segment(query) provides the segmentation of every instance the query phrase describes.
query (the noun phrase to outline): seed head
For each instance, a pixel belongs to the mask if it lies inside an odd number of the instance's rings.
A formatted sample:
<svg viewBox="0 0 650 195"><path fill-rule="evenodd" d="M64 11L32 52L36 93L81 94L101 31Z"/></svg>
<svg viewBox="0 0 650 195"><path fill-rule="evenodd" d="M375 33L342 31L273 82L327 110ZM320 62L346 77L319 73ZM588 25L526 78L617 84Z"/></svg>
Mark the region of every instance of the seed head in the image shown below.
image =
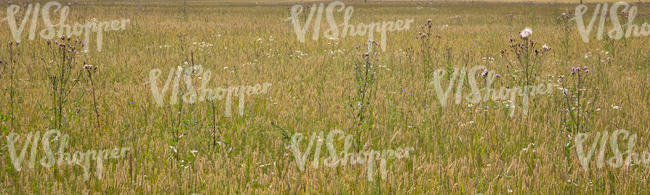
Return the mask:
<svg viewBox="0 0 650 195"><path fill-rule="evenodd" d="M520 37L525 40L526 40L531 36L533 32L532 33L532 29L531 29L527 27L528 28L526 28L519 33Z"/></svg>

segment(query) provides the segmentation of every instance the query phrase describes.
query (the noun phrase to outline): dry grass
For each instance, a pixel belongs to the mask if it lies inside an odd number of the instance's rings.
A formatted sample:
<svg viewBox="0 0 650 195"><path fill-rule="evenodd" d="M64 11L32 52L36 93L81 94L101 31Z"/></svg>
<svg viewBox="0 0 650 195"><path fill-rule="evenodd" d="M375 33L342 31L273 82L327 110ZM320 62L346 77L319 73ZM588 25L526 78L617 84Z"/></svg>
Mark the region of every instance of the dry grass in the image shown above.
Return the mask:
<svg viewBox="0 0 650 195"><path fill-rule="evenodd" d="M418 38L419 25L432 18L435 34L440 35L433 65L437 68L449 68L447 60L454 66L485 66L504 75L494 86L511 86L519 84L500 52L527 25L534 30L533 39L553 47L534 76L536 83L557 81L560 75L569 76L571 66L589 66L593 73L586 86L600 93L593 105L601 110L590 114L584 132L612 131L625 128L639 135L635 151L650 150L649 128L650 90L648 36L623 40L582 42L573 23L568 53L563 51L560 41L563 37L556 19L561 13L575 9L575 5L487 4L479 3L436 3L398 6L356 5L352 24L414 18L415 24L410 30L388 33L387 50L373 58L373 64L382 67L377 70L376 97L371 103L373 126L359 136L366 148L376 150L411 146L416 150L410 159L388 162L388 178L366 181L365 165L298 170L292 152L286 149L281 130L270 124L274 123L292 133L328 132L337 128L354 135L356 118L349 108L350 96L355 96L354 67L364 51L357 51L354 46L364 44L366 37L349 37L334 41L322 38L317 41L298 42L292 28L284 20L288 15L287 6L232 6L202 5L174 6L136 5L72 6L68 24L93 18L103 21L126 18L131 21L126 30L105 33L102 53L95 51L92 44L89 54L79 54L77 60L98 66L98 72L93 76L101 126L96 126L90 83L84 76L73 89L65 109L64 126L61 130L73 139L69 146L73 151L128 146L133 149L127 158L106 162L103 179L82 180L82 168L66 166L48 169L41 167L16 172L10 161L5 139L9 132L22 134L51 128L52 106L48 76L55 63L51 47L42 39L29 41L24 37L14 66L0 65L0 106L2 138L0 152L0 193L81 193L174 194L255 193L291 194L296 193L338 194L405 193L413 194L524 193L581 193L648 194L648 165L623 168L581 169L573 144L566 146L576 134L565 129L564 99L561 91L555 90L551 95L534 97L527 117L518 109L512 119L498 101L468 107L467 102L442 108L431 85L431 78L424 74ZM268 82L273 83L268 94L246 97L245 116L224 117L222 101L215 114L207 102L159 107L153 101L148 76L151 69L161 69L165 78L169 70L191 60L214 73L209 86L246 85ZM6 42L11 41L11 34L4 21L0 30L0 59L6 63L9 56ZM213 113L216 117L219 144L213 145ZM210 42L213 47L201 48L192 42ZM648 14L636 18L638 25L648 21ZM648 13L650 5L639 5L640 13ZM9 78L9 71L14 71L15 80ZM176 154L169 145L178 145ZM569 59L568 64L561 63L565 56ZM81 71L80 63L73 68Z"/></svg>

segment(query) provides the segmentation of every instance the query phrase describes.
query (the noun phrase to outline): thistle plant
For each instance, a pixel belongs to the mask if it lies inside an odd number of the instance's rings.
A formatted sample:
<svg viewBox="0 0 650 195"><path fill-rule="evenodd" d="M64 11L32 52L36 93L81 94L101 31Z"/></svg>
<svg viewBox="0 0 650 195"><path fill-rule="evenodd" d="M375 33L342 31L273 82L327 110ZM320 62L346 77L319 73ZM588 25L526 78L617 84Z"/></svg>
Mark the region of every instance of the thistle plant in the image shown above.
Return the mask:
<svg viewBox="0 0 650 195"><path fill-rule="evenodd" d="M431 19L428 19L427 22L420 27L422 31L418 33L418 38L420 46L420 50L422 57L424 68L424 73L427 81L433 72L433 67L435 51L436 47L435 48L433 44L436 39L440 39L440 35L435 35L435 39L432 38L432 29L433 25Z"/></svg>
<svg viewBox="0 0 650 195"><path fill-rule="evenodd" d="M521 78L520 83L527 85L534 84L535 73L541 66L546 52L550 51L550 47L546 45L541 46L536 42L531 39L532 31L530 28L526 28L519 33L519 39L511 38L510 41L510 45L507 49L501 50L502 57L506 58L508 65L508 71L512 68L520 68L514 72L521 72Z"/></svg>
<svg viewBox="0 0 650 195"><path fill-rule="evenodd" d="M52 89L51 93L53 104L54 121L51 121L53 128L60 129L64 126L64 110L70 94L78 82L82 74L82 69L78 65L76 59L76 55L78 52L77 48L84 45L80 45L81 42L77 40L73 41L69 38L62 37L53 43L48 40L48 45L53 48L54 58L59 61L55 62L53 70L48 71Z"/></svg>
<svg viewBox="0 0 650 195"><path fill-rule="evenodd" d="M95 92L95 86L92 75L96 72L97 68L97 67L92 65L86 64L84 62L84 69L86 70L88 77L90 85L91 93L93 100L93 109L96 117L95 121L98 129L101 128L100 123L100 117L97 105L96 97Z"/></svg>
<svg viewBox="0 0 650 195"><path fill-rule="evenodd" d="M360 151L360 134L362 130L371 130L373 127L373 122L372 118L373 110L371 106L376 91L375 87L376 75L376 68L372 66L371 61L372 56L374 56L373 49L374 46L378 46L377 42L370 40L367 44L368 48L367 52L362 55L363 59L355 64L355 74L356 92L352 98L352 103L349 104L355 116L356 120L356 127L357 131L355 136L357 144L355 147Z"/></svg>
<svg viewBox="0 0 650 195"><path fill-rule="evenodd" d="M581 67L571 67L571 74L567 77L562 79L562 84L563 96L565 100L565 104L566 118L564 122L565 128L570 132L585 132L591 118L589 115L597 110L594 106L599 94L597 89L592 89L589 84L592 79L592 74L587 66Z"/></svg>

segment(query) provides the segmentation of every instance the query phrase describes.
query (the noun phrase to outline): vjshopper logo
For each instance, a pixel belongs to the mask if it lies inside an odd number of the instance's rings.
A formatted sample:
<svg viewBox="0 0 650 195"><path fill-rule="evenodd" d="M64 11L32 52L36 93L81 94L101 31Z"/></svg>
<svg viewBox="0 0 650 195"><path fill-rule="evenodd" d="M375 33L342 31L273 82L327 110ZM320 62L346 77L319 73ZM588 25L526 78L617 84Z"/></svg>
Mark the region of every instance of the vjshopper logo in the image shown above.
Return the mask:
<svg viewBox="0 0 650 195"><path fill-rule="evenodd" d="M114 31L125 30L127 24L130 20L126 19L101 22L94 18L88 21L84 24L76 23L72 26L66 23L69 12L69 6L63 6L58 2L53 1L45 4L41 7L40 3L30 4L29 3L24 13L20 14L21 7L14 4L7 6L7 21L14 40L15 42L20 43L23 38L23 33L27 24L29 29L28 40L35 40L38 24L39 16L42 16L44 28L37 32L39 36L46 40L51 40L56 38L76 36L83 36L84 52L86 52L89 45L91 33L96 33L96 43L97 51L102 51L103 32L112 30ZM57 24L54 24L50 16L50 12L59 12L60 16Z"/></svg>
<svg viewBox="0 0 650 195"><path fill-rule="evenodd" d="M175 105L181 98L184 103L194 104L195 102L211 101L215 100L220 101L225 99L225 116L230 117L231 113L233 97L239 97L238 103L239 115L243 117L245 102L245 96L257 95L262 94L267 94L272 84L267 82L267 83L244 86L230 86L226 88L218 87L214 89L208 87L212 74L210 70L204 70L201 65L196 65L185 68L179 66L175 69L171 67L166 80L160 89L158 80L162 73L161 69L154 69L149 72L149 82L154 101L160 106L163 106L166 95L171 83L172 91L169 100L170 104ZM196 75L201 84L198 88L198 90L194 88L194 75ZM185 86L185 90L180 90L181 82L182 78Z"/></svg>
<svg viewBox="0 0 650 195"><path fill-rule="evenodd" d="M552 83L534 85L509 87L511 88L502 87L497 90L492 88L493 81L500 76L493 71L488 71L485 66L474 66L467 72L465 67L460 68L454 67L452 74L448 76L449 80L447 88L443 88L441 82L447 73L447 69L439 69L434 72L432 84L442 107L446 107L450 95L454 86L456 86L455 96L455 104L460 104L463 99L463 90L465 78L467 76L471 92L464 97L466 101L472 104L477 104L491 100L494 101L508 101L509 116L513 117L516 106L518 96L522 98L522 109L524 114L528 114L529 96L542 95L551 93L553 88L558 86ZM478 83L476 76L481 76L485 87L480 89ZM478 72L482 70L480 74Z"/></svg>
<svg viewBox="0 0 650 195"><path fill-rule="evenodd" d="M407 30L410 28L410 24L415 21L413 19L378 22L374 22L367 25L363 23L360 23L355 26L350 24L350 20L353 14L354 8L350 6L346 7L344 3L340 1L336 1L329 4L325 10L326 18L329 28L324 32L324 36L329 39L345 38L347 36L368 36L368 40L374 40L374 33L379 33L380 37L380 46L384 52L386 48L386 37L387 31L396 31ZM305 9L305 7L301 5L293 5L290 12L291 16L285 20L287 21L291 21L297 37L301 43L304 43L308 28L313 24L312 40L318 40L320 33L321 21L324 9L324 4L320 2L320 5L313 4L307 17L305 23L301 27L299 16ZM337 12L345 11L343 24L338 26L334 17L336 7L340 7Z"/></svg>
<svg viewBox="0 0 650 195"><path fill-rule="evenodd" d="M366 173L368 181L373 181L374 171L376 166L379 167L382 179L386 179L387 175L387 158L392 159L396 159L409 158L409 153L414 150L413 147L382 150L381 151L373 150L360 151L359 153L350 152L350 148L352 145L353 139L352 135L347 135L341 130L334 130L329 132L325 141L327 150L329 154L329 158L321 159L320 155L323 142L323 132L318 133L320 134L312 133L312 134L306 149L300 150L300 144L304 137L301 133L297 133L292 136L289 148L293 152L298 167L300 171L304 171L310 153L315 144L316 144L313 155L312 168L314 169L318 168L321 162L326 166L332 168L339 166L344 166L349 163L351 165L366 165ZM339 135L338 140L344 139L344 150L339 154L334 146L337 134Z"/></svg>
<svg viewBox="0 0 650 195"><path fill-rule="evenodd" d="M91 167L91 160L96 161L95 174L98 179L102 178L104 160L113 159L117 159L125 157L125 153L131 149L127 147L99 150L89 150L85 152L77 151L73 153L66 152L69 140L69 136L65 134L62 135L60 131L56 130L49 130L44 133L41 138L40 132L30 132L22 142L22 148L19 145L20 153L17 153L16 148L21 136L15 133L11 133L6 137L9 154L14 168L18 171L23 170L23 162L29 146L32 145L27 163L28 168L33 169L37 161L38 147L41 143L42 149L45 155L38 162L45 168L50 168L54 166L75 165L82 167L84 172L83 176L84 180L89 180L89 171ZM51 141L59 141L58 149L54 153Z"/></svg>
<svg viewBox="0 0 650 195"><path fill-rule="evenodd" d="M607 163L612 168L628 167L631 165L642 165L640 164L648 165L650 162L650 152L644 150L641 154L634 151L637 140L637 135L623 129L620 129L613 132L610 137L609 132L597 132L593 138L591 144L586 143L590 137L590 135L585 133L580 133L575 137L576 151L580 164L586 172L589 168L589 165L592 158L596 155L596 167L600 169ZM626 146L626 150L622 154L619 148L620 144ZM606 158L606 156L608 145L611 150L611 157ZM627 140L627 143L620 143L624 140Z"/></svg>
<svg viewBox="0 0 650 195"><path fill-rule="evenodd" d="M597 4L594 10L588 25L586 27L583 17L589 9L586 5L580 5L576 7L575 14L575 18L578 29L582 39L585 43L589 42L591 33L596 21L599 21L597 29L597 40L602 40L604 32L610 38L616 40L623 38L623 37L628 38L631 36L637 37L650 35L650 25L644 23L640 26L634 23L638 10L637 6L631 6L625 2L616 2L608 9L608 3ZM605 31L605 25L608 14L612 25L610 31ZM619 10L621 10L621 15L619 15ZM625 21L622 25L621 20Z"/></svg>

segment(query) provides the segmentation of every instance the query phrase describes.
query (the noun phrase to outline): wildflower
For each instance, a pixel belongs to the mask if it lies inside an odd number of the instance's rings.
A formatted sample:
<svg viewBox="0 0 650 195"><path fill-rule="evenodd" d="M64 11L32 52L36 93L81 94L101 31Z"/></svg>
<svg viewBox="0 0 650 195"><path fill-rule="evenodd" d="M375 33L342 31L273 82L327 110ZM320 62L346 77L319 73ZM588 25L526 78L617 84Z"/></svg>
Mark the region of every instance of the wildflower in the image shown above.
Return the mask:
<svg viewBox="0 0 650 195"><path fill-rule="evenodd" d="M367 41L371 44L373 44L377 46L379 46L379 43L373 40L372 40Z"/></svg>
<svg viewBox="0 0 650 195"><path fill-rule="evenodd" d="M364 52L364 57L368 57L369 55L369 53L367 51L365 54Z"/></svg>
<svg viewBox="0 0 650 195"><path fill-rule="evenodd" d="M533 32L532 33L532 29L531 29L527 27L528 28L526 28L520 32L520 37L525 40L526 40L531 36Z"/></svg>
<svg viewBox="0 0 650 195"><path fill-rule="evenodd" d="M488 71L489 70L485 69L484 70L481 74L481 76L486 77L488 75Z"/></svg>
<svg viewBox="0 0 650 195"><path fill-rule="evenodd" d="M84 67L84 69L89 70L93 69L93 65L85 64Z"/></svg>
<svg viewBox="0 0 650 195"><path fill-rule="evenodd" d="M426 38L427 34L419 32L420 36L421 39Z"/></svg>
<svg viewBox="0 0 650 195"><path fill-rule="evenodd" d="M495 74L496 78L498 78L502 75L499 74Z"/></svg>
<svg viewBox="0 0 650 195"><path fill-rule="evenodd" d="M551 49L548 45L544 44L542 47L544 51L549 51Z"/></svg>

